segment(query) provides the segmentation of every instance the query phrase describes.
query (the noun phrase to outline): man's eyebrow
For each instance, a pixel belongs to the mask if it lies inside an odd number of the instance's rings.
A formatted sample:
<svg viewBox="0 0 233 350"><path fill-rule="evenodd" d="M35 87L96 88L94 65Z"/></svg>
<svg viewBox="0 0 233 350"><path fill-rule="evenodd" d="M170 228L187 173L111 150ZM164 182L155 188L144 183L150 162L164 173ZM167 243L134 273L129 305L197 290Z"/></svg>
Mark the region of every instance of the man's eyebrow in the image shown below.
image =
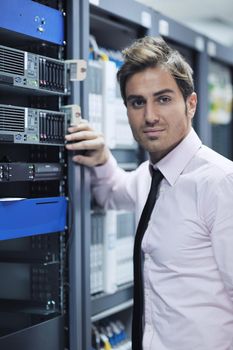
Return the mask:
<svg viewBox="0 0 233 350"><path fill-rule="evenodd" d="M141 98L141 99L145 98L141 95L130 95L126 98L126 102L127 100L128 102L136 98Z"/></svg>
<svg viewBox="0 0 233 350"><path fill-rule="evenodd" d="M153 96L158 96L165 93L174 93L174 90L167 88L165 89L164 89L154 93Z"/></svg>
<svg viewBox="0 0 233 350"><path fill-rule="evenodd" d="M153 94L154 97L159 96L165 93L174 93L174 90L167 88L165 89L163 89L158 91ZM134 99L137 98L145 99L144 98L144 96L142 95L129 95L126 99L127 102L129 102Z"/></svg>

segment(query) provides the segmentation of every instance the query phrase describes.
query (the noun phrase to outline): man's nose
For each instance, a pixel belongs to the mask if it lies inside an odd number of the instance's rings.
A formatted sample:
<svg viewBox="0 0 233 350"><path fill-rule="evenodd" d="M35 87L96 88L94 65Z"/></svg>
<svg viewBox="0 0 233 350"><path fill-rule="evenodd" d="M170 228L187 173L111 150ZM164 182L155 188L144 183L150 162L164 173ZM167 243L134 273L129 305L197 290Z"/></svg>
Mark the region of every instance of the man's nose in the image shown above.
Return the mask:
<svg viewBox="0 0 233 350"><path fill-rule="evenodd" d="M152 124L157 123L159 120L160 119L159 114L156 108L154 103L152 102L147 102L146 107L145 105L144 116L146 122Z"/></svg>

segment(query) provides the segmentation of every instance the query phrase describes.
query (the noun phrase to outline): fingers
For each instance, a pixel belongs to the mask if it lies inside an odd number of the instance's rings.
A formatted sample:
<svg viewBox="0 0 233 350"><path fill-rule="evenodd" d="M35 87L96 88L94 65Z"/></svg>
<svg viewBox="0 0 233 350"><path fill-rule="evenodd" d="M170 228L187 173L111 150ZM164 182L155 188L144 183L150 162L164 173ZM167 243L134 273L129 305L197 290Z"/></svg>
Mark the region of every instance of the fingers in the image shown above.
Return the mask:
<svg viewBox="0 0 233 350"><path fill-rule="evenodd" d="M92 127L91 126L87 120L83 119L81 119L79 123L77 124L79 125L73 125L68 128L68 132L72 133L86 130L93 131Z"/></svg>
<svg viewBox="0 0 233 350"><path fill-rule="evenodd" d="M82 121L76 126L72 126L67 130L71 133L65 136L66 141L70 142L72 143L66 144L66 149L75 151L82 150L97 150L104 146L104 142L103 135L93 130L89 123L86 120L82 119Z"/></svg>
<svg viewBox="0 0 233 350"><path fill-rule="evenodd" d="M92 140L101 138L103 135L93 130L93 129L90 125L87 120L82 119L80 123L76 126L72 126L68 128L68 132L71 133L66 135L65 136L66 141L71 142L78 142L88 140ZM73 149L71 146L71 148L67 147L67 149ZM81 145L76 149L80 149ZM86 145L85 143L84 146Z"/></svg>
<svg viewBox="0 0 233 350"><path fill-rule="evenodd" d="M102 137L92 137L94 138L89 138L85 140L82 140L82 138L80 138L82 141L77 142L69 144L66 144L66 148L69 150L77 151L78 150L96 150L101 149L104 145L104 141ZM80 135L77 135L76 139L74 138L75 141L78 141Z"/></svg>
<svg viewBox="0 0 233 350"><path fill-rule="evenodd" d="M105 145L104 138L102 134L95 131L93 129L90 125L87 120L82 120L78 125L69 127L68 130L69 134L66 135L65 138L68 143L65 146L67 150L74 151L87 151L86 153L80 154L75 155L72 157L73 161L86 166L92 167L98 165L104 164L108 160L109 156L109 151Z"/></svg>
<svg viewBox="0 0 233 350"><path fill-rule="evenodd" d="M67 135L65 135L65 139L68 141L74 141L89 140L98 138L99 134L94 131L77 131L77 130L71 134Z"/></svg>

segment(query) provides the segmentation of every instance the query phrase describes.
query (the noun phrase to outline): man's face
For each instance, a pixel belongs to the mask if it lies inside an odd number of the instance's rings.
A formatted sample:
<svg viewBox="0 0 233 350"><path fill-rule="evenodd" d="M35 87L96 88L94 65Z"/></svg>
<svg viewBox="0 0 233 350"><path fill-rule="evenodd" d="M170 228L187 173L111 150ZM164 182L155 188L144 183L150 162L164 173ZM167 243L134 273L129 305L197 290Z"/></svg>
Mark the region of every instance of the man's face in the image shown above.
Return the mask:
<svg viewBox="0 0 233 350"><path fill-rule="evenodd" d="M128 119L134 136L137 142L145 149L149 152L151 161L155 163L162 158L176 146L188 133L191 127L191 121L195 113L197 100L195 93L191 94L185 102L181 92L178 87L175 80L168 71L160 67L148 68L141 72L135 74L130 77L126 83L126 99Z"/></svg>

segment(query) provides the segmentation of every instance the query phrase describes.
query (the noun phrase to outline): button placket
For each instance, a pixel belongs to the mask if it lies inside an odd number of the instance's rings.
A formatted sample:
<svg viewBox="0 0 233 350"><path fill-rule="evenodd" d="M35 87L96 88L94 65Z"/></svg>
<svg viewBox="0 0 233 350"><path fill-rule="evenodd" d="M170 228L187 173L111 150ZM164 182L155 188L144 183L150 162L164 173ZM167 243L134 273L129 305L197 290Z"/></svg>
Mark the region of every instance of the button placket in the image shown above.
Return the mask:
<svg viewBox="0 0 233 350"><path fill-rule="evenodd" d="M151 312L152 306L150 298L150 291L148 275L150 261L150 257L148 253L147 252L144 256L144 308L146 329L147 327L147 330L149 325L151 330L151 323L152 317Z"/></svg>

